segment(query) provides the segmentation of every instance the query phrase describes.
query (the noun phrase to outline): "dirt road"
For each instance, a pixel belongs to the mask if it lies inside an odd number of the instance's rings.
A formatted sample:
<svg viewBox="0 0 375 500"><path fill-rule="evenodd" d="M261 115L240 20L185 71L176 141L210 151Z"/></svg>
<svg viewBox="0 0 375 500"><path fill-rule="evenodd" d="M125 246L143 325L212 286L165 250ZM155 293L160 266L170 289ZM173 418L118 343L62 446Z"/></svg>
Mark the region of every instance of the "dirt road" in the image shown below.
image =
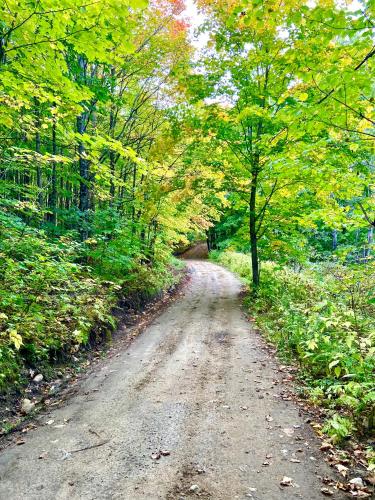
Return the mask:
<svg viewBox="0 0 375 500"><path fill-rule="evenodd" d="M96 372L82 382L79 392L63 407L42 418L45 424L26 434L25 444L8 448L0 456L0 500L103 499L149 500L158 499L189 499L196 498L226 500L251 498L261 500L291 499L322 500L320 476L333 475L318 450L319 444L293 402L281 400L280 395L284 389L276 363L269 357L258 335L254 332L241 311L239 298L240 284L231 273L211 262L189 262L192 278L182 297L175 302L124 351L100 364ZM292 478L292 486L280 486L283 475ZM161 449L165 453L158 460ZM343 498L336 492L334 498Z"/></svg>

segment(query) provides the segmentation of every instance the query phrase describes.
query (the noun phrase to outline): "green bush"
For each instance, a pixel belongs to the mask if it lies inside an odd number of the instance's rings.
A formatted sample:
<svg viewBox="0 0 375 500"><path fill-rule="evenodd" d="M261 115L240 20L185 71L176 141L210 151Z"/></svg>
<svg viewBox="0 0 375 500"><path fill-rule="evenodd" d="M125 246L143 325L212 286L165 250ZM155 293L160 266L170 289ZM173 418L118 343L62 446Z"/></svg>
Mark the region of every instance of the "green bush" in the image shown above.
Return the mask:
<svg viewBox="0 0 375 500"><path fill-rule="evenodd" d="M113 324L110 311L114 304L115 292L113 284L100 281L90 276L89 268L71 261L77 254L77 244L64 238L57 243L49 242L41 231L29 230L21 235L17 232L8 233L6 238L1 238L0 261L0 390L10 384L18 381L25 367L54 362L60 357L75 350L77 345L87 343L93 327L99 328Z"/></svg>
<svg viewBox="0 0 375 500"><path fill-rule="evenodd" d="M374 410L375 396L373 375L375 367L375 314L374 293L375 265L345 267L338 264L328 264L316 265L297 271L267 261L261 267L261 285L256 296L247 299L247 303L255 317L260 328L269 339L276 344L282 356L289 360L294 359L299 363L301 373L309 386L312 399L333 409L344 411L358 429L363 431L371 429L374 424ZM250 257L230 251L211 256L216 260L250 282L251 276Z"/></svg>
<svg viewBox="0 0 375 500"><path fill-rule="evenodd" d="M15 216L1 214L0 221L0 393L22 383L28 368L41 370L72 355L84 344L108 337L115 326L115 320L112 312L115 305L121 300L138 295L142 303L173 283L176 279L171 269L169 252L162 248L156 248L153 262L145 262L142 255L136 255L123 233L119 232L109 238L92 238L84 243L79 243L67 235L53 239L40 229L31 228Z"/></svg>

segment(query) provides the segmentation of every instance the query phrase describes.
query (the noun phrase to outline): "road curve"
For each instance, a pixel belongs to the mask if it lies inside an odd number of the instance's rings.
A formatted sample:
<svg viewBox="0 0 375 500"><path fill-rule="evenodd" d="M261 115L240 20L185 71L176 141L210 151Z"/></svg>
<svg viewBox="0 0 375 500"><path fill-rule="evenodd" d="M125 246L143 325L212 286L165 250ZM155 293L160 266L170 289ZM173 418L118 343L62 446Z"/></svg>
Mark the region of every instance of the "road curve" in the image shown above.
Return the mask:
<svg viewBox="0 0 375 500"><path fill-rule="evenodd" d="M79 391L64 406L43 417L45 424L26 434L24 445L7 448L0 456L0 499L18 500L113 499L129 500L188 499L194 498L224 500L252 498L258 500L301 499L309 500L322 499L320 477L333 473L323 461L318 442L293 402L281 400L280 395L284 388L276 362L268 355L261 340L241 312L239 293L241 284L230 272L210 262L194 261L187 263L193 276L182 297L177 300L133 342L128 350L100 363L95 371L81 383ZM292 479L292 485L283 487L279 483L285 475ZM160 449L166 453L159 458ZM334 498L342 498L337 492Z"/></svg>

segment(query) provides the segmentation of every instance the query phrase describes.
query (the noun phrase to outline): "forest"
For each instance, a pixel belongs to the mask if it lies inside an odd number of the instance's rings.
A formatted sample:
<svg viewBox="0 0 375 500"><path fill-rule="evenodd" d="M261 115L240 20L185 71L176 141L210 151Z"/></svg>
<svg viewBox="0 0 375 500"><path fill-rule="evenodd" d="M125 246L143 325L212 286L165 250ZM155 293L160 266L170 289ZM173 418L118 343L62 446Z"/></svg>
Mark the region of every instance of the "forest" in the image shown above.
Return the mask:
<svg viewBox="0 0 375 500"><path fill-rule="evenodd" d="M248 292L244 303L265 338L277 347L284 362L297 365L305 399L328 410L323 432L338 444L354 434L366 436L374 429L375 409L374 371L375 359L375 214L374 119L375 5L372 0L199 0L195 2L175 0L1 0L0 37L0 394L18 391L28 383L30 368L51 377L55 366L71 362L77 352L110 337L117 325L114 309L129 297L145 301L177 283L183 265L175 255L196 241L207 240L211 259L241 276ZM375 468L375 452L368 446L367 459ZM188 16L187 6L196 13L196 20Z"/></svg>

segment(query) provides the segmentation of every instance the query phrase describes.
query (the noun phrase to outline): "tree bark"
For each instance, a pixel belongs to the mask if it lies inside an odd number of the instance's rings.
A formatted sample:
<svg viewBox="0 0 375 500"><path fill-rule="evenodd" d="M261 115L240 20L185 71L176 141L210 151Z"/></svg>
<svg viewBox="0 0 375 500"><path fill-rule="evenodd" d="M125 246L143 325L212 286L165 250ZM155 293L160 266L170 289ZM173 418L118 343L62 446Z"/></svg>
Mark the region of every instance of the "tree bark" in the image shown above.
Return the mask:
<svg viewBox="0 0 375 500"><path fill-rule="evenodd" d="M110 183L110 196L111 200L110 204L113 205L115 196L115 173L116 157L115 153L112 148L109 153L110 169L111 176ZM116 121L115 116L115 105L113 101L110 108L109 127L109 134L112 139L114 138ZM116 72L114 66L111 69L111 91L112 97L114 100L115 84L115 78Z"/></svg>
<svg viewBox="0 0 375 500"><path fill-rule="evenodd" d="M338 233L336 229L335 228L332 232L332 249L335 250L337 249L338 243Z"/></svg>
<svg viewBox="0 0 375 500"><path fill-rule="evenodd" d="M38 156L37 161L36 183L37 185L37 201L40 208L43 202L42 183L42 175L39 157L41 153L40 123L40 115L39 104L37 99L35 99L35 126L36 130L35 135L35 150Z"/></svg>
<svg viewBox="0 0 375 500"><path fill-rule="evenodd" d="M55 226L57 225L57 182L56 161L52 161L51 184L50 207L51 212L50 219L51 223ZM57 154L56 133L56 120L54 117L52 127L52 154L55 155Z"/></svg>
<svg viewBox="0 0 375 500"><path fill-rule="evenodd" d="M40 164L38 158L37 169L37 185L38 191L37 196L38 206L42 206L43 199L42 186L42 176ZM40 154L40 149L41 151L40 144L41 144L39 131L36 132L35 142L35 146L36 152Z"/></svg>
<svg viewBox="0 0 375 500"><path fill-rule="evenodd" d="M81 227L79 229L82 241L83 240L87 239L89 235L88 224L88 215L87 213L90 207L90 196L89 187L90 175L89 162L86 157L85 147L83 142L81 139L78 144L79 167L80 179L79 202L79 209L81 213L82 221ZM85 123L87 118L86 113L83 113L77 117L77 130L78 134L83 135L85 128Z"/></svg>
<svg viewBox="0 0 375 500"><path fill-rule="evenodd" d="M257 184L258 173L256 167L252 173L251 187L250 192L250 199L249 203L250 217L249 227L250 237L251 257L252 269L252 282L255 291L259 285L259 271L258 248L258 242L256 224L256 206Z"/></svg>
<svg viewBox="0 0 375 500"><path fill-rule="evenodd" d="M136 216L135 199L135 195L137 176L137 168L135 163L133 166L132 181L132 185L131 204L132 202L131 211L131 215L132 227L131 232L133 237L135 233L135 220Z"/></svg>

